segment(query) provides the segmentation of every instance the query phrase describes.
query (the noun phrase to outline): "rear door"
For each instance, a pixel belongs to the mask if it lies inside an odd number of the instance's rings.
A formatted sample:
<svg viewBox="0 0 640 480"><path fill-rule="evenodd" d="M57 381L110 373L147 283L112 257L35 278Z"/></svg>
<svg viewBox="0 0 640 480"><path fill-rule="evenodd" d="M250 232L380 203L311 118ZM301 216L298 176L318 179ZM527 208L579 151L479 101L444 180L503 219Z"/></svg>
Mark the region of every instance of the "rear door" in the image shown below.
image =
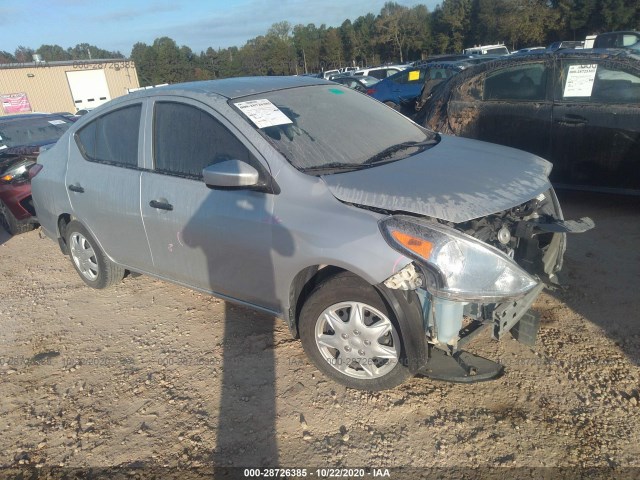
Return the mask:
<svg viewBox="0 0 640 480"><path fill-rule="evenodd" d="M552 158L554 169L551 178L556 183L590 187L640 190L640 84L640 69L631 63L612 59L563 58L558 60L553 117Z"/></svg>
<svg viewBox="0 0 640 480"><path fill-rule="evenodd" d="M448 117L455 133L459 135L517 148L548 158L550 154L550 138L552 105L551 94L548 87L552 64L549 60L522 62L488 70L466 79L462 84L457 87L448 106Z"/></svg>
<svg viewBox="0 0 640 480"><path fill-rule="evenodd" d="M125 266L146 271L151 265L149 249L140 214L140 163L142 145L140 132L144 102L139 100L124 104L97 117L78 131L71 142L65 182L74 214L90 231L107 255L116 262Z"/></svg>

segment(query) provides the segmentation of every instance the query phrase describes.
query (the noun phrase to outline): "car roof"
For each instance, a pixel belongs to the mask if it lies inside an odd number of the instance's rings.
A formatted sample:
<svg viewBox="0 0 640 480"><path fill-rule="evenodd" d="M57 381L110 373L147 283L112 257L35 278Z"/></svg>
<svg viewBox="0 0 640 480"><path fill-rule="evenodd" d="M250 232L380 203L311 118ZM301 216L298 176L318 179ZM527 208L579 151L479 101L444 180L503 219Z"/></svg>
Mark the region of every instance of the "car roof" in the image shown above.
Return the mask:
<svg viewBox="0 0 640 480"><path fill-rule="evenodd" d="M214 94L233 99L250 95L303 86L333 84L323 79L303 76L266 76L262 77L241 77L175 84L143 90L131 93L131 97L141 97L152 96L160 92L164 94L179 94L187 92L205 94Z"/></svg>
<svg viewBox="0 0 640 480"><path fill-rule="evenodd" d="M633 53L628 50L618 49L562 49L554 51L542 50L537 53L533 52L521 55L510 56L505 56L490 61L468 66L464 71L459 74L447 79L439 85L439 88L448 88L443 85L455 85L467 81L468 78L480 74L491 71L502 66L513 66L521 64L526 64L538 62L542 60L560 58L558 59L579 60L584 59L584 61L597 60L624 59L631 59L630 64L636 68L640 68L640 55Z"/></svg>
<svg viewBox="0 0 640 480"><path fill-rule="evenodd" d="M599 49L583 49L564 48L556 50L536 50L520 55L512 55L497 57L491 61L478 64L473 66L477 71L482 68L489 69L498 62L528 62L545 58L554 58L597 59L632 58L640 60L640 56L629 49L607 49L603 48Z"/></svg>
<svg viewBox="0 0 640 480"><path fill-rule="evenodd" d="M62 114L36 113L27 113L23 114L19 114L0 116L0 123L7 123L16 120L24 120L44 118L49 118L53 117L58 118L64 118Z"/></svg>

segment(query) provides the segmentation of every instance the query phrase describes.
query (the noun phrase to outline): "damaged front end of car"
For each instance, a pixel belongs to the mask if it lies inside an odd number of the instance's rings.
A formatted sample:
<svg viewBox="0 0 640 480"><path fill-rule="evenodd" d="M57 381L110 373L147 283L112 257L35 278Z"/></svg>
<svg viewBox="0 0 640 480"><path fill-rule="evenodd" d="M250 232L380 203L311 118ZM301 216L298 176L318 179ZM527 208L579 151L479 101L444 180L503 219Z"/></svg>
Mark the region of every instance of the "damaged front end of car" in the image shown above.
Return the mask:
<svg viewBox="0 0 640 480"><path fill-rule="evenodd" d="M460 348L481 332L491 327L493 339L499 340L510 332L521 342L533 346L539 327L539 317L529 309L544 287L554 288L560 284L558 274L562 266L567 233L581 233L594 227L589 217L576 221L565 221L554 191L550 188L529 201L504 211L468 221L453 223L422 216L392 215L380 221L380 229L389 245L414 261L383 282L390 289L415 291L422 305L424 330L430 347L429 360L420 372L429 377L458 382L471 382L494 379L502 373L502 365L461 350Z"/></svg>

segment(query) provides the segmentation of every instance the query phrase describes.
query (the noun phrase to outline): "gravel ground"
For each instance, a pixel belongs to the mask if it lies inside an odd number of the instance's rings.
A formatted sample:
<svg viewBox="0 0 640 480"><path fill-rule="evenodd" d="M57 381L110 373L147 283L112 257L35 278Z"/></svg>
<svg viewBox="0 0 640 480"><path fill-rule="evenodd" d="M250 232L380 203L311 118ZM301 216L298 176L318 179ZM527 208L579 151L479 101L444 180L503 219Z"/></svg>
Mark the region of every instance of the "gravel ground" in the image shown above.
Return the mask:
<svg viewBox="0 0 640 480"><path fill-rule="evenodd" d="M97 292L86 287L52 241L40 238L38 231L11 238L0 234L0 468L0 477L27 471L51 472L50 467L81 468L124 467L207 473L212 466L355 467L413 467L412 475L427 471L450 474L452 469L495 467L496 478L511 478L526 471L531 479L544 476L571 478L583 472L640 477L640 326L637 307L640 283L640 199L579 193L561 194L566 217L592 216L597 230L571 237L565 267L570 289L542 294L534 307L542 314L542 328L535 348L527 347L510 338L498 343L484 336L473 341L467 349L504 364L507 373L498 380L473 385L451 384L418 377L391 391L371 393L350 390L328 381L307 361L299 342L291 339L283 321L145 276L129 277L112 289Z"/></svg>

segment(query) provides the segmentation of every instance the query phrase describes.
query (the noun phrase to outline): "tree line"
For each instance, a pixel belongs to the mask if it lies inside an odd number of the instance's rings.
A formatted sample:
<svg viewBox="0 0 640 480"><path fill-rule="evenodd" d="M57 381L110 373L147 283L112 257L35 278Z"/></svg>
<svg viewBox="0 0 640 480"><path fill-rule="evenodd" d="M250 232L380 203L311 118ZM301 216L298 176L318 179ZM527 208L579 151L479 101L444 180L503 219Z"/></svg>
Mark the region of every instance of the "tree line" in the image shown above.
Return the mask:
<svg viewBox="0 0 640 480"><path fill-rule="evenodd" d="M615 30L640 29L640 3L636 0L443 0L432 12L424 5L407 7L388 1L378 14L369 13L352 20L346 18L339 27L308 25L292 25L287 20L273 24L265 34L248 40L244 46L219 49L209 48L197 54L187 46L179 46L169 37L158 38L150 45L139 42L134 45L130 57L136 64L141 85L148 85L249 75L286 75L316 72L346 66L363 66L423 59L439 54L460 53L463 49L474 45L504 43L512 50L529 46L543 46L558 40L584 40L586 35ZM20 46L14 53L0 52L0 61L31 61L32 53L39 53L45 61L64 60L86 60L90 58L122 58L121 52L110 52L85 43L66 50L56 45L43 45L36 50Z"/></svg>

